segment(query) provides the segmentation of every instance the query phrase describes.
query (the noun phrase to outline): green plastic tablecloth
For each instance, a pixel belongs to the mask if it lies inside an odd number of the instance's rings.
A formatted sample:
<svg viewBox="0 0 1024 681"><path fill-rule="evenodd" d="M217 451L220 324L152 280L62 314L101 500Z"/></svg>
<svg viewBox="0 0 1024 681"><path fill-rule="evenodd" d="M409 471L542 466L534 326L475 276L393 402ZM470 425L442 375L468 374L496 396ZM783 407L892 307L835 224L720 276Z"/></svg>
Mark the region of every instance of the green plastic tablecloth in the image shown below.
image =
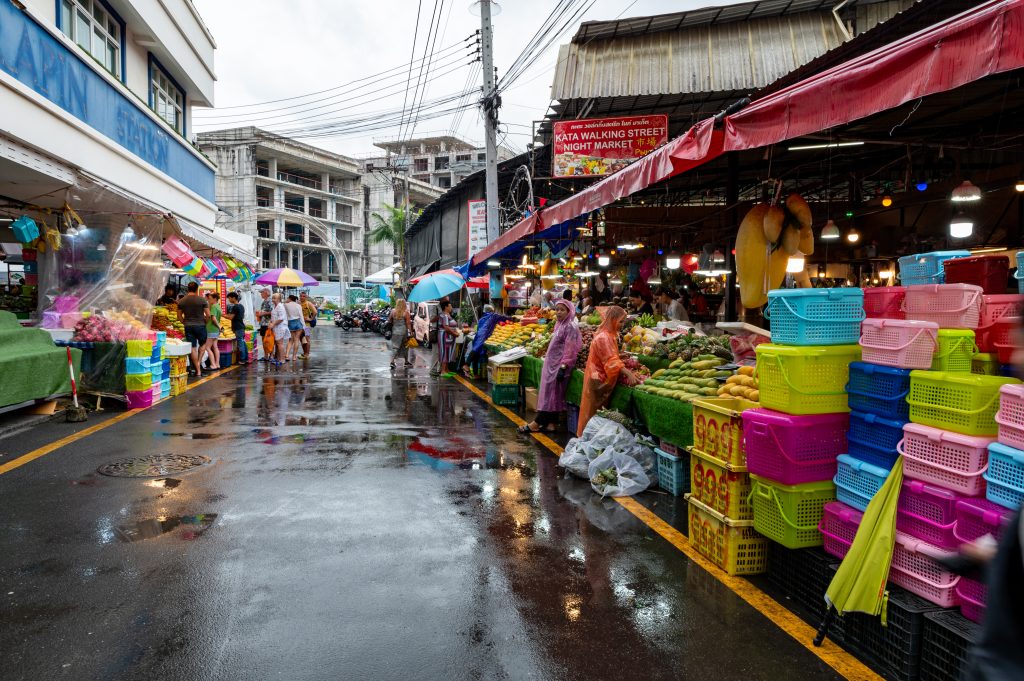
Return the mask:
<svg viewBox="0 0 1024 681"><path fill-rule="evenodd" d="M640 363L642 365L649 369L652 374L659 369L667 369L671 362L671 360L643 355L638 355L637 359Z"/></svg>
<svg viewBox="0 0 1024 681"><path fill-rule="evenodd" d="M692 445L693 433L693 404L640 391L633 391L633 401L638 419L652 435L666 440L678 446L683 447Z"/></svg>
<svg viewBox="0 0 1024 681"><path fill-rule="evenodd" d="M543 359L531 356L526 356L522 358L522 368L520 374L520 382L526 387L539 388L540 381L543 364Z"/></svg>
<svg viewBox="0 0 1024 681"><path fill-rule="evenodd" d="M609 402L608 407L628 415L632 414L630 410L633 404L633 395L635 391L627 386L618 385L613 393ZM566 401L571 404L578 406L580 405L583 385L583 372L579 370L575 370L570 378L566 392Z"/></svg>
<svg viewBox="0 0 1024 681"><path fill-rule="evenodd" d="M583 373L579 369L573 371L566 389L566 401L570 404L579 406L581 402L581 398L583 382Z"/></svg>
<svg viewBox="0 0 1024 681"><path fill-rule="evenodd" d="M71 393L71 388L66 349L55 345L49 333L42 329L21 327L13 313L0 310L0 402L1 408L51 396ZM71 349L76 378L80 378L81 349Z"/></svg>
<svg viewBox="0 0 1024 681"><path fill-rule="evenodd" d="M83 355L83 366L79 389L84 391L117 395L126 392L126 372L125 361L127 354L127 345L123 342L95 342L92 348L86 349Z"/></svg>

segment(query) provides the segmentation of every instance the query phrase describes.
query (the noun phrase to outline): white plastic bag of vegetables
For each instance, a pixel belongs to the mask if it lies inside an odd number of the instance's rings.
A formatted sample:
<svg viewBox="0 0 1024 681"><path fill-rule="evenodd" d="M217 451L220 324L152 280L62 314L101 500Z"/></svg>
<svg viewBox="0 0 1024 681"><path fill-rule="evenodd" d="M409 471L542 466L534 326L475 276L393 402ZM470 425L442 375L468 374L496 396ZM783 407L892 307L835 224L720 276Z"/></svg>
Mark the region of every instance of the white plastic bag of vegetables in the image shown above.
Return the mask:
<svg viewBox="0 0 1024 681"><path fill-rule="evenodd" d="M637 460L625 453L614 451L607 451L592 461L588 472L593 490L603 496L632 496L648 488L650 480Z"/></svg>
<svg viewBox="0 0 1024 681"><path fill-rule="evenodd" d="M558 463L572 474L583 479L589 479L589 467L591 462L611 448L621 451L628 451L637 444L635 438L625 427L613 421L599 417L592 417L580 437L571 439L566 445Z"/></svg>
<svg viewBox="0 0 1024 681"><path fill-rule="evenodd" d="M589 466L592 461L603 453L603 449L595 448L589 443L580 438L574 438L568 442L557 462L570 473L582 479L588 479Z"/></svg>

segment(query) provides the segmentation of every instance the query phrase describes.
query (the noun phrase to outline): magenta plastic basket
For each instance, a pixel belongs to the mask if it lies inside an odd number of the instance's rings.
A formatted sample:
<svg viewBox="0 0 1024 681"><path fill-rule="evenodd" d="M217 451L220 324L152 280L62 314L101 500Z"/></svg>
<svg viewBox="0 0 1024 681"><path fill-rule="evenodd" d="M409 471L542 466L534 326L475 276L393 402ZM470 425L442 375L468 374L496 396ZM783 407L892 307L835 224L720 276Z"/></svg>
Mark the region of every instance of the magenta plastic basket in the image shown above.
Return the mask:
<svg viewBox="0 0 1024 681"><path fill-rule="evenodd" d="M981 623L984 612L987 595L987 586L983 582L965 577L962 577L956 587L956 593L960 601L962 616L976 623Z"/></svg>
<svg viewBox="0 0 1024 681"><path fill-rule="evenodd" d="M1024 449L1024 384L1009 384L1000 387L1000 407L995 416L995 420L998 425L997 441L1017 449Z"/></svg>
<svg viewBox="0 0 1024 681"><path fill-rule="evenodd" d="M829 554L841 559L845 557L854 539L863 516L862 512L838 501L830 502L824 506L822 519L819 525L819 530L823 537L823 549Z"/></svg>
<svg viewBox="0 0 1024 681"><path fill-rule="evenodd" d="M139 409L151 407L153 403L153 392L151 388L150 390L134 391L126 391L127 409Z"/></svg>
<svg viewBox="0 0 1024 681"><path fill-rule="evenodd" d="M950 553L928 543L917 539L903 532L897 531L889 577L889 581L941 607L953 607L959 604L956 587L961 578L940 565L934 558Z"/></svg>
<svg viewBox="0 0 1024 681"><path fill-rule="evenodd" d="M976 329L979 325L982 301L983 289L979 286L968 284L927 284L923 285L908 286L904 302L907 320L929 321L936 323L941 328Z"/></svg>
<svg viewBox="0 0 1024 681"><path fill-rule="evenodd" d="M873 364L912 369L927 369L931 367L933 355L938 345L937 339L938 325L928 321L899 320L870 318L863 321L861 325L861 337L859 343L862 349L862 361Z"/></svg>
<svg viewBox="0 0 1024 681"><path fill-rule="evenodd" d="M956 513L956 504L959 498L956 494L946 489L915 480L907 480L902 487L897 506L897 529L943 549L954 550L961 544L955 535Z"/></svg>
<svg viewBox="0 0 1024 681"><path fill-rule="evenodd" d="M966 498L958 501L956 505L956 521L954 532L960 544L972 542L983 536L991 534L997 540L1001 538L1002 534L1014 515L1012 510L983 498Z"/></svg>
<svg viewBox="0 0 1024 681"><path fill-rule="evenodd" d="M1001 328L995 323L1004 318L1020 317L1024 311L1024 295L1017 294L982 295L982 304L978 328L976 332L976 344L981 352L996 352L995 344L997 340L1007 342L999 337L1005 333L1005 324Z"/></svg>
<svg viewBox="0 0 1024 681"><path fill-rule="evenodd" d="M903 304L906 288L901 286L893 287L877 287L864 289L864 310L867 318L905 319L905 313L903 309Z"/></svg>
<svg viewBox="0 0 1024 681"><path fill-rule="evenodd" d="M845 452L847 446L848 414L841 413L810 415L791 415L763 408L746 409L742 414L748 471L775 482L790 485L830 480L835 476L837 468L836 456Z"/></svg>
<svg viewBox="0 0 1024 681"><path fill-rule="evenodd" d="M977 496L985 493L985 482L982 476L987 469L988 459L988 445L994 442L993 438L965 435L915 423L907 423L904 427L904 437L897 449L904 457L904 473L906 477L937 485L966 496Z"/></svg>

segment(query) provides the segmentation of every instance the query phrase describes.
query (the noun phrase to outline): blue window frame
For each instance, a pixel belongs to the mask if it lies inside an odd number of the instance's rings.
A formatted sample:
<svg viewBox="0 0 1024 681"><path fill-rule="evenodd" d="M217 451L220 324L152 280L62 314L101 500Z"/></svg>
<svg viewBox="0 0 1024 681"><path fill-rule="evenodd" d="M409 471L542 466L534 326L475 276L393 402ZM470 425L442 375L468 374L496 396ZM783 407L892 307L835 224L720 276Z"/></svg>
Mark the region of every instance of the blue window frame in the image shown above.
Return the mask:
<svg viewBox="0 0 1024 681"><path fill-rule="evenodd" d="M104 0L56 0L56 12L58 29L105 68L110 73L123 82L125 69L125 52L124 47L125 25L123 21Z"/></svg>
<svg viewBox="0 0 1024 681"><path fill-rule="evenodd" d="M185 136L185 105L186 101L184 90L162 65L154 55L149 54L149 87L148 102L151 109L163 120L181 135Z"/></svg>

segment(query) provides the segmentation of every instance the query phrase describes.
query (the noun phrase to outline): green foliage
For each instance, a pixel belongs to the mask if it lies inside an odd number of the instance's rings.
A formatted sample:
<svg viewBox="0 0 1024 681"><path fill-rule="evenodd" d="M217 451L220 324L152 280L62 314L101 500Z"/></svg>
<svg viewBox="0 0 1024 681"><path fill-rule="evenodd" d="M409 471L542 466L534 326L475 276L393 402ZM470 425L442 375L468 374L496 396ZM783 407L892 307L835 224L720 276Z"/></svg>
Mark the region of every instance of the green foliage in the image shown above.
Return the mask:
<svg viewBox="0 0 1024 681"><path fill-rule="evenodd" d="M368 236L370 244L389 243L395 247L396 251L401 252L404 244L404 233L406 226L406 214L404 208L383 203L383 211L371 213L370 230ZM413 212L409 217L409 225L416 220L418 214Z"/></svg>

